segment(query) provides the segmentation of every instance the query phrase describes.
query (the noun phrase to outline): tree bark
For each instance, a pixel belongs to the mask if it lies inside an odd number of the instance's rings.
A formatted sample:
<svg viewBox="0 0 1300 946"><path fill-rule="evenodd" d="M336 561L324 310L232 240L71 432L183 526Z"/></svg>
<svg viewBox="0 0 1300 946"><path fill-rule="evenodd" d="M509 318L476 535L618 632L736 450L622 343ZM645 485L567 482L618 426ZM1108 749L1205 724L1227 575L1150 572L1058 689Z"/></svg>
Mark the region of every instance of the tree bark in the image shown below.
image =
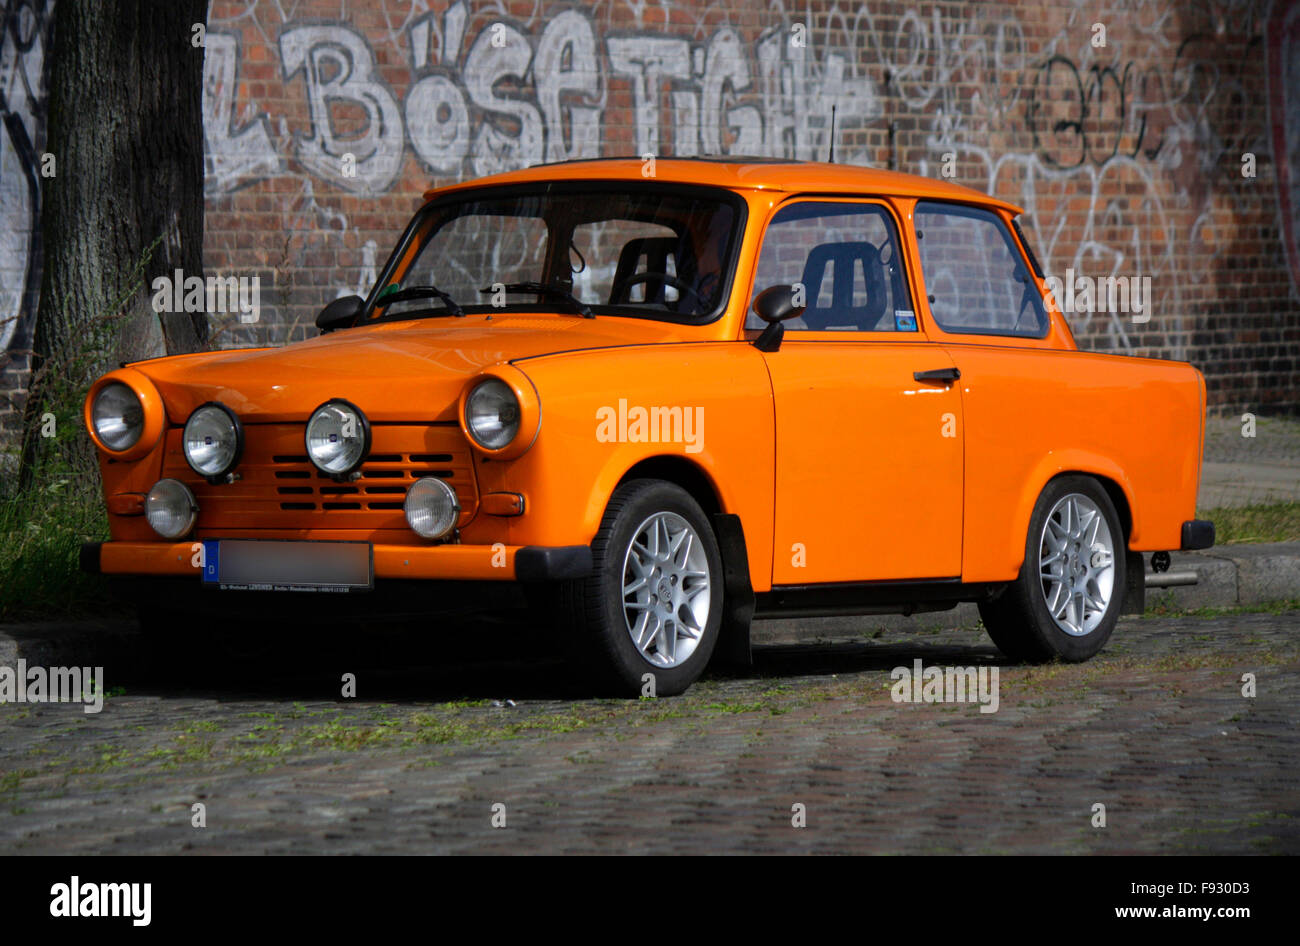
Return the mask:
<svg viewBox="0 0 1300 946"><path fill-rule="evenodd" d="M153 278L182 270L185 276L202 276L203 200L202 46L193 45L194 24L206 24L207 0L115 0L59 0L54 5L46 147L55 160L55 177L46 179L41 218L44 261L34 343L33 382L25 412L21 481L28 483L39 447L40 417L50 407L50 375L82 385L118 361L200 350L207 342L206 313L155 313L151 306Z"/></svg>

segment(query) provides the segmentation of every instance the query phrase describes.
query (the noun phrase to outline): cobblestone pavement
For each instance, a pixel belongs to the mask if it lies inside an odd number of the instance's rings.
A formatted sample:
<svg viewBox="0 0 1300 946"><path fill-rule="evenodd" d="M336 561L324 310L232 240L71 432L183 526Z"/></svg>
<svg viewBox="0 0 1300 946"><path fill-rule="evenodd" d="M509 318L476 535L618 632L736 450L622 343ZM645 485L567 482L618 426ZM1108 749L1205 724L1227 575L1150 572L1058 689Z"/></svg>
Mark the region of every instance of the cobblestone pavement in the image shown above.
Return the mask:
<svg viewBox="0 0 1300 946"><path fill-rule="evenodd" d="M1300 611L1203 618L1125 619L1103 656L1082 666L1010 667L976 630L874 631L866 618L859 638L795 645L770 640L759 648L752 677L705 679L682 698L634 701L588 700L548 659L502 662L495 654L538 652L528 628L484 628L451 663L430 664L429 634L367 643L373 670L355 656L356 641L311 650L315 663L290 670L293 653L276 655L274 668L251 680L231 672L200 684L135 670L140 644L126 625L0 628L0 661L71 663L78 655L104 663L111 694L97 716L72 705L0 705L0 846L17 853L822 852L889 853L1300 852ZM918 659L926 665L999 667L998 712L982 714L974 704L893 703L890 670ZM343 672L357 672L358 699L336 699ZM206 828L190 825L194 803L206 805ZM792 805L806 805L806 828L792 826ZM1245 673L1255 674L1257 696L1241 695ZM504 805L505 828L492 827L493 805ZM1092 826L1095 804L1105 805L1106 827Z"/></svg>

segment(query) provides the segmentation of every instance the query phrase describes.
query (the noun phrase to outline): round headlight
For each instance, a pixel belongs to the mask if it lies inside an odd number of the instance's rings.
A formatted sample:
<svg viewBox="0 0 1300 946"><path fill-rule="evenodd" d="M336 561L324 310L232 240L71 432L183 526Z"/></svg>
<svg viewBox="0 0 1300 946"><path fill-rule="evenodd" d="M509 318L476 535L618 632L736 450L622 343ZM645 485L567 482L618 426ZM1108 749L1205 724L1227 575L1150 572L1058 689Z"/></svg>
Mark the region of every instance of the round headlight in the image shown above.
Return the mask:
<svg viewBox="0 0 1300 946"><path fill-rule="evenodd" d="M96 395L92 408L92 420L96 436L105 447L113 451L125 451L137 443L144 429L144 411L139 396L127 385L120 382L112 382L104 386Z"/></svg>
<svg viewBox="0 0 1300 946"><path fill-rule="evenodd" d="M150 526L163 538L176 539L186 535L194 526L198 511L198 505L191 491L177 479L164 478L153 485L145 500L145 516Z"/></svg>
<svg viewBox="0 0 1300 946"><path fill-rule="evenodd" d="M190 416L185 426L183 436L183 447L186 460L194 471L210 479L222 477L235 466L242 448L242 430L237 418L228 408L215 402L209 402L197 408Z"/></svg>
<svg viewBox="0 0 1300 946"><path fill-rule="evenodd" d="M489 378L476 386L469 395L465 404L465 419L467 430L479 445L489 450L498 450L508 445L518 433L521 416L520 404L512 389L504 382L496 378Z"/></svg>
<svg viewBox="0 0 1300 946"><path fill-rule="evenodd" d="M336 399L324 403L314 411L307 424L305 437L306 451L312 463L323 472L335 477L341 477L351 473L363 462L370 446L370 426L363 413L347 401Z"/></svg>
<svg viewBox="0 0 1300 946"><path fill-rule="evenodd" d="M428 539L442 538L454 529L459 517L460 506L457 495L452 487L441 479L434 477L423 477L415 482L408 490L404 505L406 518L412 530L422 537Z"/></svg>

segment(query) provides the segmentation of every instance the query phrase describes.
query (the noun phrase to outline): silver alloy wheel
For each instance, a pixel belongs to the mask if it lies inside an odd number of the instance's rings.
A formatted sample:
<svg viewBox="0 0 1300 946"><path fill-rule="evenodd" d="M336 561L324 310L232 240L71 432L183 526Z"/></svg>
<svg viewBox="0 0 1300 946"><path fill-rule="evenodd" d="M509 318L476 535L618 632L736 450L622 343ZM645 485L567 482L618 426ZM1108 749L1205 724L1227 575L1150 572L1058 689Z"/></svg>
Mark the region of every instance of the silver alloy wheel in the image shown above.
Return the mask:
<svg viewBox="0 0 1300 946"><path fill-rule="evenodd" d="M1061 498L1053 507L1045 521L1039 545L1039 570L1042 590L1047 609L1060 629L1073 636L1084 636L1096 629L1105 615L1114 591L1114 541L1105 516L1094 500L1080 493L1071 493Z"/></svg>
<svg viewBox="0 0 1300 946"><path fill-rule="evenodd" d="M674 512L658 512L646 519L636 530L625 554L622 572L622 603L627 631L639 653L651 664L666 668L678 666L694 653L709 619L711 599L709 567L704 545L688 521Z"/></svg>

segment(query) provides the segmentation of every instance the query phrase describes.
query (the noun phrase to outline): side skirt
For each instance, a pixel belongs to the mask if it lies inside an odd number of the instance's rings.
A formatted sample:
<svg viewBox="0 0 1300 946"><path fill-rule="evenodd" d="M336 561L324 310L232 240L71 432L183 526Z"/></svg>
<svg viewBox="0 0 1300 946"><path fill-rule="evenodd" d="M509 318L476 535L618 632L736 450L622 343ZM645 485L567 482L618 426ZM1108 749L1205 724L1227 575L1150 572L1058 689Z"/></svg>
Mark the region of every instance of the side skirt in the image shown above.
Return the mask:
<svg viewBox="0 0 1300 946"><path fill-rule="evenodd" d="M909 615L913 613L948 610L963 602L976 602L993 599L1005 583L964 583L954 578L910 581L856 582L779 586L756 596L755 619L894 613Z"/></svg>

